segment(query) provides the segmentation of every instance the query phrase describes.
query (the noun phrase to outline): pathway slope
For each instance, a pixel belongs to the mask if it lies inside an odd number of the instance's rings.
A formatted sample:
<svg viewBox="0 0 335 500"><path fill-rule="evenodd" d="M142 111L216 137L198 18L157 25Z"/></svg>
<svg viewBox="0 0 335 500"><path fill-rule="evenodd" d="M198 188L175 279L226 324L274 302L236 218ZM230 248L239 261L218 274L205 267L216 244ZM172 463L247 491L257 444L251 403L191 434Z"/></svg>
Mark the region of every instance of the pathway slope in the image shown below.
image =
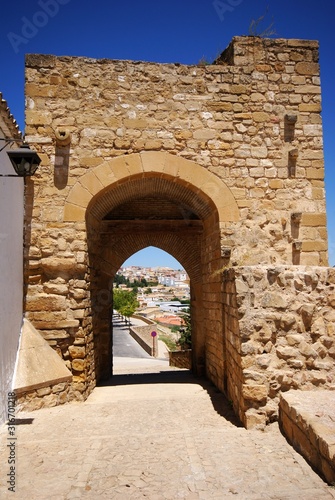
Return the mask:
<svg viewBox="0 0 335 500"><path fill-rule="evenodd" d="M0 499L17 498L21 500L101 499L124 500L138 499L153 500L173 500L177 499L200 500L237 498L243 500L275 499L280 500L330 500L335 498L335 491L322 480L287 442L274 423L264 431L239 428L228 402L207 381L193 378L189 371L162 371L157 365L150 373L114 376L111 384L96 388L85 403L75 403L53 408L18 414L19 423L16 427L16 495L7 490L8 456L8 429L4 425L0 431Z"/></svg>

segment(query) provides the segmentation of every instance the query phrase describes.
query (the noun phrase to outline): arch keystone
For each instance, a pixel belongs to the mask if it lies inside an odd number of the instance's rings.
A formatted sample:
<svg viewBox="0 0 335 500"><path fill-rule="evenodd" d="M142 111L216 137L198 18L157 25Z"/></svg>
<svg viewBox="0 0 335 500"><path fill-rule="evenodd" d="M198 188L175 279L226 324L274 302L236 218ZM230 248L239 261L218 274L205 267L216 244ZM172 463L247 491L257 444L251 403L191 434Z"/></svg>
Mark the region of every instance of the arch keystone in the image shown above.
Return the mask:
<svg viewBox="0 0 335 500"><path fill-rule="evenodd" d="M132 154L123 156L124 160L129 172L129 175L135 175L141 173L143 171L141 158L139 153L134 153Z"/></svg>
<svg viewBox="0 0 335 500"><path fill-rule="evenodd" d="M147 152L141 152L141 158L142 162L143 172L158 172L163 173L165 168L166 157L166 153L149 151Z"/></svg>
<svg viewBox="0 0 335 500"><path fill-rule="evenodd" d="M174 177L178 177L179 175L179 169L182 164L184 160L181 158L177 156L170 154L166 156L166 159L164 169L164 173L170 175Z"/></svg>

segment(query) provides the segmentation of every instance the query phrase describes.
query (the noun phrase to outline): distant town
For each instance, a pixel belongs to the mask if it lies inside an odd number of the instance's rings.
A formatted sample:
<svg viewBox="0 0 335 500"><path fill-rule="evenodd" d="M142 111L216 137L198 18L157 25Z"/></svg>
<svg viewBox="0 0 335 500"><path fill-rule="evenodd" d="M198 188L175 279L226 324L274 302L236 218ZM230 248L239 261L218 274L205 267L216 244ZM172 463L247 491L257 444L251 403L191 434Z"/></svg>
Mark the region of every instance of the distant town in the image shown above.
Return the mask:
<svg viewBox="0 0 335 500"><path fill-rule="evenodd" d="M133 290L135 286L137 293L137 299L139 303L138 313L161 324L170 328L183 326L183 320L181 316L187 312L190 306L190 284L189 277L183 269L177 270L167 267L152 267L130 266L128 267L121 267L116 274L114 286L127 290Z"/></svg>

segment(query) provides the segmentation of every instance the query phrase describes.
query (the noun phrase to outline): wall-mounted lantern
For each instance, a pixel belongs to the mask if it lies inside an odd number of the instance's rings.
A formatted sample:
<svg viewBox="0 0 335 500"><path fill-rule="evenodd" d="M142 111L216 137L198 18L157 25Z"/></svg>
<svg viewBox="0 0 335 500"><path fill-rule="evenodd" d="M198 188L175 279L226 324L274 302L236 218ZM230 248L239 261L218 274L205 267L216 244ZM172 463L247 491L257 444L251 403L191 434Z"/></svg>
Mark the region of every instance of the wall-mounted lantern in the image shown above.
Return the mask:
<svg viewBox="0 0 335 500"><path fill-rule="evenodd" d="M23 144L17 149L11 150L7 152L8 156L17 175L11 174L0 174L1 177L25 177L34 175L41 161L41 159L35 151L31 150L28 144L24 142L20 139L4 138L0 138L1 141L6 141L6 144L0 149L0 153L7 145L17 142L22 142Z"/></svg>

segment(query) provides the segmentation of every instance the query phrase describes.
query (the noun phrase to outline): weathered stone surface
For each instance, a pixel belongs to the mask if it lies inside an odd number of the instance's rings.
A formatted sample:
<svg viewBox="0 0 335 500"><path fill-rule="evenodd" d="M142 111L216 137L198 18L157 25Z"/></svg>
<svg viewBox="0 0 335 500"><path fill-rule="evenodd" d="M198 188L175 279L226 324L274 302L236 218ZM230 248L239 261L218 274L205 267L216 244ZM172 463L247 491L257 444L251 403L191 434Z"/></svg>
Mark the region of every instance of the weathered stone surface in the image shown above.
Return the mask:
<svg viewBox="0 0 335 500"><path fill-rule="evenodd" d="M27 291L26 314L65 360L85 390L69 392L64 398L84 398L98 379L109 376L111 371L109 309L112 278L118 268L130 254L148 246L163 248L175 255L188 270L194 292L194 357L217 387L226 388L242 421L257 422L275 418L274 401L280 390L321 383L322 377L331 378L332 345L321 338L335 335L330 312L334 303L328 283L335 283L335 274L326 278L318 269L316 282L309 269L299 274L298 267L305 265L327 265L326 226L319 74L317 45L313 42L290 40L261 40L235 37L223 63L208 66L164 65L143 62L94 60L78 57L28 56L26 66L27 103L35 103L27 111L27 139L43 158L43 167L34 181L34 190L27 184L26 203ZM275 372L275 380L268 393L263 402L262 390L243 389L248 375L253 372L253 381L269 380ZM59 152L54 148L55 132L64 126L72 133L69 150ZM92 88L100 99L86 99Z"/></svg>
<svg viewBox="0 0 335 500"><path fill-rule="evenodd" d="M69 352L72 359L83 358L85 358L86 351L85 353L85 347L73 346L69 346Z"/></svg>
<svg viewBox="0 0 335 500"><path fill-rule="evenodd" d="M74 359L71 364L72 364L72 368L76 371L82 372L85 368L85 361L82 359Z"/></svg>
<svg viewBox="0 0 335 500"><path fill-rule="evenodd" d="M331 388L335 379L334 348L335 335L326 335L327 330L333 325L332 307L324 309L325 299L334 286L329 280L329 269L317 267L311 268L300 266L278 266L274 268L254 267L237 268L225 271L224 276L225 309L226 313L225 328L227 332L226 345L226 359L229 375L232 380L228 388L230 394L237 393L247 406L252 404L254 412L249 416L240 411L239 416L247 427L255 416L258 426L270 419L276 418L277 413L276 406L271 406L280 391L302 388L307 389L321 386ZM265 389L259 393L257 389L249 389L250 381L252 385L269 385L268 394L262 399L260 394L265 394ZM240 317L240 331L236 330L236 317ZM285 313L277 304L286 304ZM243 294L237 292L243 282ZM250 308L253 303L257 304L257 309ZM238 310L231 309L233 303ZM239 300L234 300L235 292ZM271 293L268 288L270 284Z"/></svg>
<svg viewBox="0 0 335 500"><path fill-rule="evenodd" d="M268 393L267 387L264 385L245 385L244 384L242 393L244 398L247 400L249 400L257 402L262 402L266 400Z"/></svg>

